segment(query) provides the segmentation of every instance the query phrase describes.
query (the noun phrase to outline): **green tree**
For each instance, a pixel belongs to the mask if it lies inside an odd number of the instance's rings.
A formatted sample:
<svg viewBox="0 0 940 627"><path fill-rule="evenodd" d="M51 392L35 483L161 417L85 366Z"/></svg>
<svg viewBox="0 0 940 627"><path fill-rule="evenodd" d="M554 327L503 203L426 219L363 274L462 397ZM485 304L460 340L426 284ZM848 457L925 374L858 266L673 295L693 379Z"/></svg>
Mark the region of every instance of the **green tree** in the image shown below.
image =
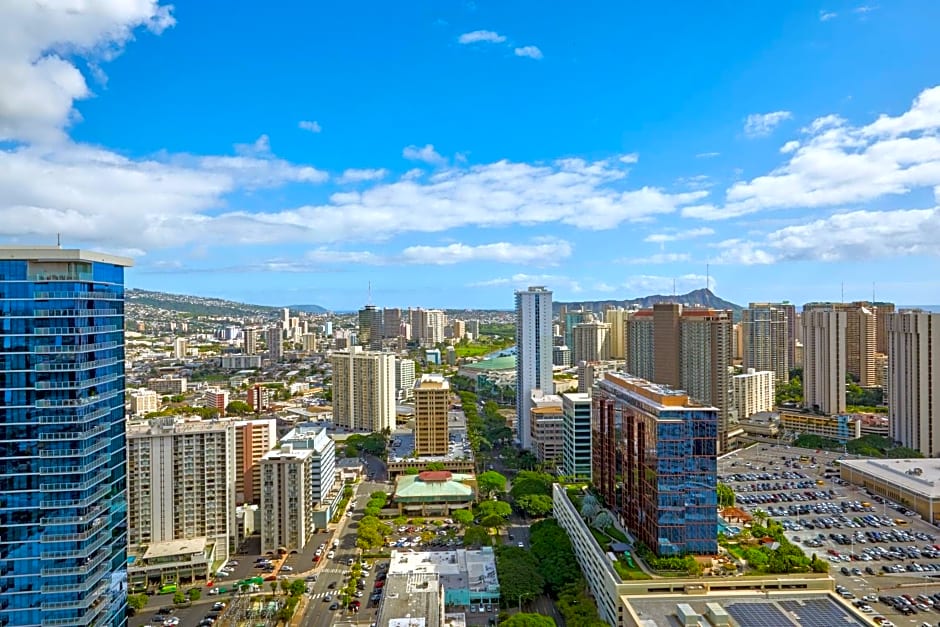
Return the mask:
<svg viewBox="0 0 940 627"><path fill-rule="evenodd" d="M550 474L524 470L519 472L514 479L510 493L516 499L526 495L540 494L550 496L552 491L552 486L554 479Z"/></svg>
<svg viewBox="0 0 940 627"><path fill-rule="evenodd" d="M501 501L486 500L479 503L478 508L481 517L495 516L504 519L508 518L512 512L512 508L508 503Z"/></svg>
<svg viewBox="0 0 940 627"><path fill-rule="evenodd" d="M306 590L306 583L302 580L299 579L292 581L289 587L289 591L290 595L296 597L302 595Z"/></svg>
<svg viewBox="0 0 940 627"><path fill-rule="evenodd" d="M472 525L467 527L464 533L463 544L468 547L475 546L491 546L492 542L492 539L487 528L477 525Z"/></svg>
<svg viewBox="0 0 940 627"><path fill-rule="evenodd" d="M446 469L444 462L434 461L436 462L431 462L426 465L425 470L430 471L442 471Z"/></svg>
<svg viewBox="0 0 940 627"><path fill-rule="evenodd" d="M201 597L201 590L198 588L190 588L187 593L188 597L191 602L197 602Z"/></svg>
<svg viewBox="0 0 940 627"><path fill-rule="evenodd" d="M538 561L539 571L544 578L550 592L557 595L567 586L578 580L580 574L577 568L572 568L572 564L577 563L569 536L554 519L545 519L530 526L530 541L531 551Z"/></svg>
<svg viewBox="0 0 940 627"><path fill-rule="evenodd" d="M277 581L268 582L272 592L272 594L276 595L277 593L278 586Z"/></svg>
<svg viewBox="0 0 940 627"><path fill-rule="evenodd" d="M523 512L532 517L542 517L546 516L552 511L553 503L553 499L548 496L540 494L530 494L517 498L516 503Z"/></svg>
<svg viewBox="0 0 940 627"><path fill-rule="evenodd" d="M131 594L127 596L128 607L135 613L136 613L145 608L146 605L149 599L149 596L145 594Z"/></svg>
<svg viewBox="0 0 940 627"><path fill-rule="evenodd" d="M246 402L239 400L234 400L227 405L225 409L227 415L244 415L252 413L252 408Z"/></svg>
<svg viewBox="0 0 940 627"><path fill-rule="evenodd" d="M405 469L404 474L409 475L418 475L420 471L417 468L411 467Z"/></svg>
<svg viewBox="0 0 940 627"><path fill-rule="evenodd" d="M488 497L496 493L501 493L506 491L507 480L505 476L495 471L486 471L477 476L477 483L480 493Z"/></svg>
<svg viewBox="0 0 940 627"><path fill-rule="evenodd" d="M559 594L556 605L564 618L566 625L573 627L604 627L608 625L600 617L596 605L587 590L586 584L582 579L566 586Z"/></svg>
<svg viewBox="0 0 940 627"><path fill-rule="evenodd" d="M506 620L499 623L504 627L555 627L556 623L553 618L539 614L533 613L515 613Z"/></svg>
<svg viewBox="0 0 940 627"><path fill-rule="evenodd" d="M182 590L178 590L174 593L173 600L174 604L181 605L185 603L187 599L185 594Z"/></svg>
<svg viewBox="0 0 940 627"><path fill-rule="evenodd" d="M460 509L454 511L451 515L452 519L456 522L463 525L467 525L472 523L474 517L471 511L466 509Z"/></svg>
<svg viewBox="0 0 940 627"><path fill-rule="evenodd" d="M508 603L529 601L539 596L544 590L545 582L539 568L539 563L533 554L526 550L512 546L502 546L497 549L496 556L497 573L500 584L502 598Z"/></svg>
<svg viewBox="0 0 940 627"><path fill-rule="evenodd" d="M720 507L734 507L736 500L735 494L732 488L726 484L719 482L717 485L717 491L718 503Z"/></svg>

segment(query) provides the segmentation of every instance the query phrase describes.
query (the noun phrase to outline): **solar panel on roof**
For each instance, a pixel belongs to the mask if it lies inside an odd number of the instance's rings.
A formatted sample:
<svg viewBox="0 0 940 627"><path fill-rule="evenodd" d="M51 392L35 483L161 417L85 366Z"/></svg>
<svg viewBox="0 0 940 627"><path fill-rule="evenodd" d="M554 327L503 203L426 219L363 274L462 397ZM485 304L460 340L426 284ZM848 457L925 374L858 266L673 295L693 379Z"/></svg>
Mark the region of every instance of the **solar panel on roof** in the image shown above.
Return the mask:
<svg viewBox="0 0 940 627"><path fill-rule="evenodd" d="M752 603L734 603L726 606L727 611L741 627L794 627L794 623L773 603L750 602Z"/></svg>
<svg viewBox="0 0 940 627"><path fill-rule="evenodd" d="M824 627L855 626L864 624L852 616L831 599L808 599L804 600L783 600L778 603L781 607L799 617L799 623L804 627Z"/></svg>

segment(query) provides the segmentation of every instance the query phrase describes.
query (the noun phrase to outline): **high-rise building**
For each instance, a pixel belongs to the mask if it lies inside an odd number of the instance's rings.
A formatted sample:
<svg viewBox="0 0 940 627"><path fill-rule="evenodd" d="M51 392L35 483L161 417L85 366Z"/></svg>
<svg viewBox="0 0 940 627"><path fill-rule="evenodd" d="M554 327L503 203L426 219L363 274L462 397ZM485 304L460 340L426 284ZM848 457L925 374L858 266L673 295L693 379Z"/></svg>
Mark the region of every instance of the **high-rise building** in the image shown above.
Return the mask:
<svg viewBox="0 0 940 627"><path fill-rule="evenodd" d="M557 395L544 395L533 399L533 406L530 412L530 436L532 444L532 451L539 462L556 465L561 465L563 454L563 402L561 397Z"/></svg>
<svg viewBox="0 0 940 627"><path fill-rule="evenodd" d="M449 450L449 429L450 385L443 376L434 374L424 374L414 385L415 429L415 453L420 456L435 456L446 455Z"/></svg>
<svg viewBox="0 0 940 627"><path fill-rule="evenodd" d="M284 329L290 329L290 308L282 308L282 319L279 325Z"/></svg>
<svg viewBox="0 0 940 627"><path fill-rule="evenodd" d="M480 337L480 320L468 320L467 323L467 332L471 334L475 340Z"/></svg>
<svg viewBox="0 0 940 627"><path fill-rule="evenodd" d="M399 401L410 400L414 397L415 368L415 361L407 358L397 358L395 362L395 374L396 396Z"/></svg>
<svg viewBox="0 0 940 627"><path fill-rule="evenodd" d="M876 345L875 349L877 353L888 355L888 328L887 323L889 314L895 313L895 304L886 302L873 302L873 307L875 312L876 322Z"/></svg>
<svg viewBox="0 0 940 627"><path fill-rule="evenodd" d="M258 329L250 327L243 328L243 352L248 355L252 355L258 353Z"/></svg>
<svg viewBox="0 0 940 627"><path fill-rule="evenodd" d="M561 395L563 415L562 432L563 447L562 460L563 475L570 478L587 480L591 481L592 463L592 435L591 412L592 406L590 393L565 393Z"/></svg>
<svg viewBox="0 0 940 627"><path fill-rule="evenodd" d="M466 336L466 323L462 320L453 320L451 325L452 327L452 337L459 341Z"/></svg>
<svg viewBox="0 0 940 627"><path fill-rule="evenodd" d="M517 430L522 449L530 449L531 441L529 421L530 417L532 390L538 389L547 394L554 394L554 386L552 375L552 292L543 286L533 286L524 291L516 291L515 296L516 320L516 341L517 355L516 360L517 378L516 382Z"/></svg>
<svg viewBox="0 0 940 627"><path fill-rule="evenodd" d="M260 384L254 384L248 388L246 403L254 412L259 413L269 408L274 394L272 389Z"/></svg>
<svg viewBox="0 0 940 627"><path fill-rule="evenodd" d="M126 553L127 541L124 346L124 269L133 263L128 259L95 252L47 247L0 247L0 335L3 339L0 417L0 576L0 625L101 625L126 626Z"/></svg>
<svg viewBox="0 0 940 627"><path fill-rule="evenodd" d="M813 307L809 309L804 307L801 318L803 338L803 385L804 407L827 414L836 414L846 412L845 391L846 371L846 337L847 315L845 311L834 308Z"/></svg>
<svg viewBox="0 0 940 627"><path fill-rule="evenodd" d="M305 333L301 335L302 350L306 352L316 352L318 349L318 343L316 334L309 333Z"/></svg>
<svg viewBox="0 0 940 627"><path fill-rule="evenodd" d="M570 349L566 346L556 346L558 345L552 347L552 361L553 365L567 368L572 366L572 354Z"/></svg>
<svg viewBox="0 0 940 627"><path fill-rule="evenodd" d="M626 375L607 372L593 389L593 465L592 480L608 506L634 535L659 555L701 554L712 555L717 552L717 465L719 418L718 408L698 405L684 393Z"/></svg>
<svg viewBox="0 0 940 627"><path fill-rule="evenodd" d="M752 368L745 373L733 376L732 380L734 395L734 413L737 420L744 420L757 413L773 411L775 400L775 387L776 373L769 371L756 371Z"/></svg>
<svg viewBox="0 0 940 627"><path fill-rule="evenodd" d="M269 452L261 459L261 553L275 553L282 549L301 551L315 531L314 518L315 501L313 497L313 451L308 449L294 449L291 444L282 444L281 448Z"/></svg>
<svg viewBox="0 0 940 627"><path fill-rule="evenodd" d="M574 344L572 348L572 358L575 363L584 362L598 362L610 359L610 324L596 320L592 313L587 313L583 321L574 327L572 334Z"/></svg>
<svg viewBox="0 0 940 627"><path fill-rule="evenodd" d="M260 462L264 455L274 448L277 442L276 427L276 418L263 418L262 419L240 420L235 420L235 501L238 506L246 503L259 504L260 498L261 476Z"/></svg>
<svg viewBox="0 0 940 627"><path fill-rule="evenodd" d="M718 407L719 412L719 446L722 451L728 448L727 435L732 417L732 392L731 375L733 340L732 315L731 311L700 308L687 308L675 303L655 304L653 309L636 311L628 322L628 340L629 346L627 366L633 376L651 375L650 381L676 389L684 390L697 401Z"/></svg>
<svg viewBox="0 0 940 627"><path fill-rule="evenodd" d="M224 416L229 400L229 391L221 388L213 387L205 390L203 397L203 400L205 407L218 410L220 416Z"/></svg>
<svg viewBox="0 0 940 627"><path fill-rule="evenodd" d="M876 386L876 363L875 358L877 342L877 328L875 310L870 303L859 301L850 303L807 303L803 308L803 313L813 310L831 310L845 313L844 353L846 373L850 374L862 387Z"/></svg>
<svg viewBox="0 0 940 627"><path fill-rule="evenodd" d="M160 399L158 395L155 391L142 388L130 391L130 412L135 416L143 416L147 414L159 411Z"/></svg>
<svg viewBox="0 0 940 627"><path fill-rule="evenodd" d="M384 308L382 315L383 317L383 339L396 340L401 336L402 312L401 308Z"/></svg>
<svg viewBox="0 0 940 627"><path fill-rule="evenodd" d="M887 397L889 410L890 436L903 445L919 451L926 457L940 457L940 314L916 310L903 311L885 315L887 329L888 373Z"/></svg>
<svg viewBox="0 0 940 627"><path fill-rule="evenodd" d="M627 344L627 325L631 312L622 308L614 308L604 311L604 321L610 325L609 338L609 359L621 360L626 358Z"/></svg>
<svg viewBox="0 0 940 627"><path fill-rule="evenodd" d="M776 383L786 384L789 380L789 371L792 366L791 358L792 354L790 340L788 309L779 307L774 303L752 303L742 313L741 327L743 343L743 368L758 371L774 371Z"/></svg>
<svg viewBox="0 0 940 627"><path fill-rule="evenodd" d="M582 309L569 311L565 310L561 315L564 325L564 344L569 347L573 347L573 332L576 325L584 321L586 316L589 312Z"/></svg>
<svg viewBox="0 0 940 627"><path fill-rule="evenodd" d="M266 329L266 339L267 351L271 360L274 361L279 361L283 355L283 329L279 326L274 326Z"/></svg>
<svg viewBox="0 0 940 627"><path fill-rule="evenodd" d="M187 340L184 338L176 338L174 341L174 359L180 360L185 358L187 355L188 346L187 345Z"/></svg>
<svg viewBox="0 0 940 627"><path fill-rule="evenodd" d="M358 346L352 346L348 351L336 352L331 357L333 373L333 423L349 429L376 432L396 428L395 358L392 353L366 352Z"/></svg>
<svg viewBox="0 0 940 627"><path fill-rule="evenodd" d="M444 341L444 330L446 326L446 314L441 310L428 310L419 308L409 310L409 314L412 334L413 338L424 345L435 345Z"/></svg>
<svg viewBox="0 0 940 627"><path fill-rule="evenodd" d="M382 313L375 305L367 305L358 312L358 341L360 345L369 350L382 350L382 345L383 331L384 327Z"/></svg>
<svg viewBox="0 0 940 627"><path fill-rule="evenodd" d="M326 428L310 423L301 423L282 438L282 444L289 444L296 450L302 449L312 451L311 472L312 498L318 504L322 504L333 489L337 478L337 472L335 456L335 445Z"/></svg>
<svg viewBox="0 0 940 627"><path fill-rule="evenodd" d="M128 496L129 528L129 544L135 546L205 537L215 545L214 553L217 559L227 559L235 539L235 427L232 421L181 420L167 417L129 425L127 436L129 491Z"/></svg>

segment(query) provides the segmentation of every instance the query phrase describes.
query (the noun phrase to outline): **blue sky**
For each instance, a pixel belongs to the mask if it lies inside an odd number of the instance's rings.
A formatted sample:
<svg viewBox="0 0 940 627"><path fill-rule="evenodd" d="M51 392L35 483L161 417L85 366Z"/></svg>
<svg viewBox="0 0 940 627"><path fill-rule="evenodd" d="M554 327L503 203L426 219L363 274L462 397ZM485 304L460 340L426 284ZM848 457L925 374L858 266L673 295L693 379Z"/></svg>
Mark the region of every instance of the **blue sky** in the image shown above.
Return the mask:
<svg viewBox="0 0 940 627"><path fill-rule="evenodd" d="M15 243L63 242L134 256L129 286L273 304L313 303L344 310L365 304L370 281L376 305L509 308L513 290L533 283L550 286L559 301L633 297L706 286L706 266L715 292L730 300L840 300L871 297L907 304L940 304L940 279L936 275L940 220L940 45L935 36L940 4L931 1L738 3L484 2L335 3L97 0L69 9L25 2L0 5L0 239Z"/></svg>

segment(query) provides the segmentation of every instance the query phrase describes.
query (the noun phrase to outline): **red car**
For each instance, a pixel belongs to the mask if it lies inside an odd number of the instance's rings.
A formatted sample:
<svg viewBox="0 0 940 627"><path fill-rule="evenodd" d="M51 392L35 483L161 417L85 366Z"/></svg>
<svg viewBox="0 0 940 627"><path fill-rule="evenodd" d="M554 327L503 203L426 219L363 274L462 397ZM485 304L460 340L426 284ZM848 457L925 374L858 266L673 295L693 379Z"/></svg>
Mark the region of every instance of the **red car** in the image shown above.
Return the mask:
<svg viewBox="0 0 940 627"><path fill-rule="evenodd" d="M376 581L375 583L375 587L376 589L380 589L384 587L385 582L383 581Z"/></svg>

